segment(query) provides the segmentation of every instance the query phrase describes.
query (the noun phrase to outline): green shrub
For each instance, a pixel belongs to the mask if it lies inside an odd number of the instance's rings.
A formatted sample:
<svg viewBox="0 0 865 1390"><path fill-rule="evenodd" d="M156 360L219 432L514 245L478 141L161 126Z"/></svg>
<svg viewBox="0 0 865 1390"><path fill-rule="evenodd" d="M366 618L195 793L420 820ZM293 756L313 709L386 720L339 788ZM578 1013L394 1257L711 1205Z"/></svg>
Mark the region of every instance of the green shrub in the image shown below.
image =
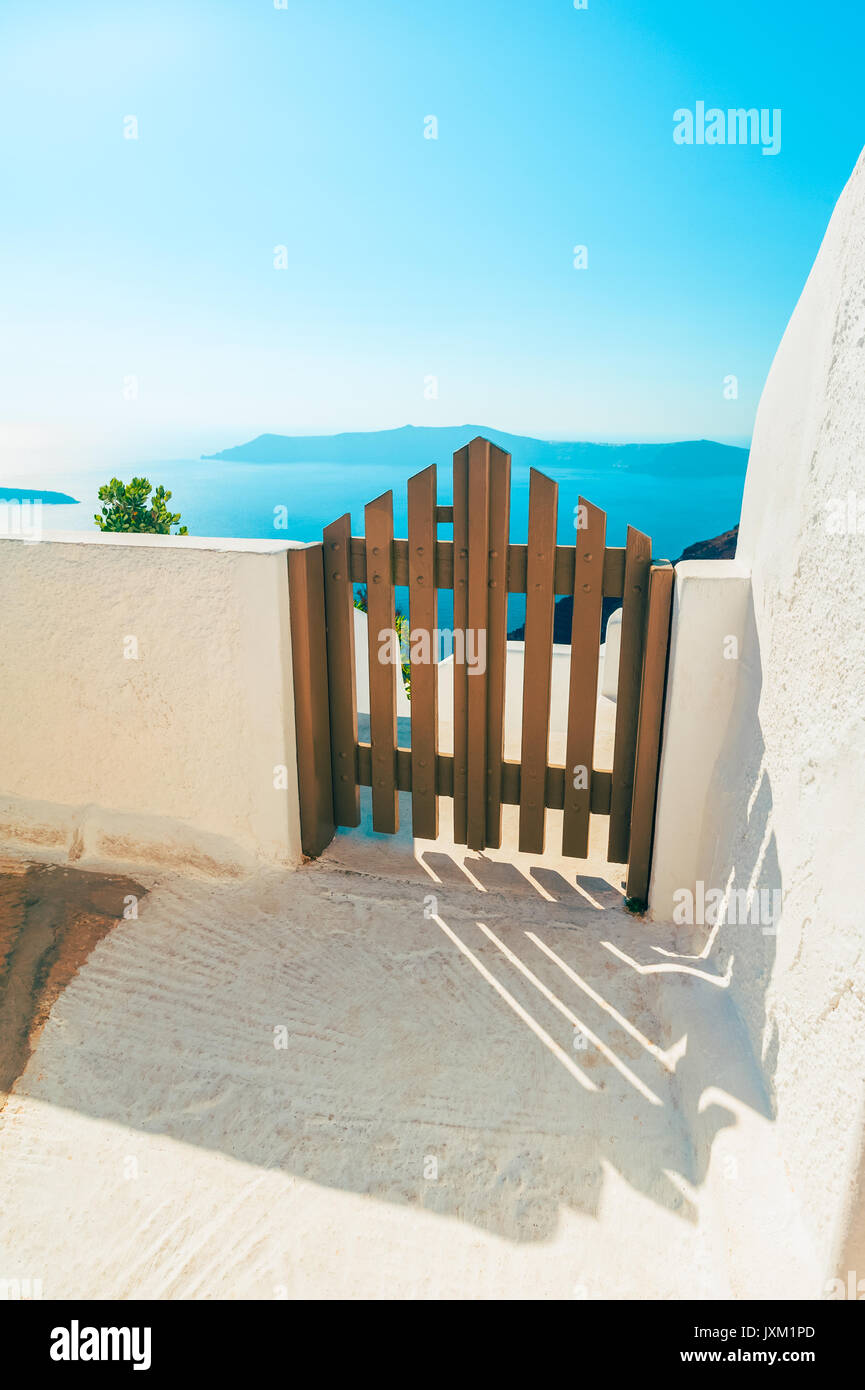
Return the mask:
<svg viewBox="0 0 865 1390"><path fill-rule="evenodd" d="M178 526L177 535L188 535L187 527L179 526L181 514L170 514L166 504L173 494L159 485L150 501L152 486L146 478L135 478L127 485L117 478L112 478L109 484L100 487L98 497L104 504L101 516L95 513L94 520L102 532L140 532L158 534L172 534L171 527Z"/></svg>

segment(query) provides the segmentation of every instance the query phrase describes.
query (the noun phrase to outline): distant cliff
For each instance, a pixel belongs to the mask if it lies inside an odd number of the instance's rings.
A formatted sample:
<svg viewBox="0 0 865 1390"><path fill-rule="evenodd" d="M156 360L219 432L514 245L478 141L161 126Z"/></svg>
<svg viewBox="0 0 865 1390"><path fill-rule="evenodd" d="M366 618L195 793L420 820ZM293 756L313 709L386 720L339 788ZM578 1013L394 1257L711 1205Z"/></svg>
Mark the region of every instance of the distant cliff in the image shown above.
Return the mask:
<svg viewBox="0 0 865 1390"><path fill-rule="evenodd" d="M704 559L731 559L735 558L738 533L738 524L730 530L708 540L697 542L686 548L675 563L677 564L682 561Z"/></svg>

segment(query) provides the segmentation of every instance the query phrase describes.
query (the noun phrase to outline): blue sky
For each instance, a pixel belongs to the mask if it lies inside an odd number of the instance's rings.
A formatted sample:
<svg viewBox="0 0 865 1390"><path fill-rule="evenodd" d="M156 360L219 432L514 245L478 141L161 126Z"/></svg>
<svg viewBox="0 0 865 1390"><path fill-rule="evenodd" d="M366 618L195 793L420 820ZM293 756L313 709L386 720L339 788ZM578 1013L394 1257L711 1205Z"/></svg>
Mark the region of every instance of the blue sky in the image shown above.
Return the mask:
<svg viewBox="0 0 865 1390"><path fill-rule="evenodd" d="M299 433L469 421L544 437L645 440L704 437L747 442L764 378L841 190L865 139L865 18L859 5L774 0L675 5L664 0L590 0L582 11L569 0L392 0L286 0L149 0L146 5L79 0L4 0L0 9L0 189L0 381L5 470L62 468L69 459L182 457L228 446L261 432ZM673 112L703 99L707 106L781 109L782 144L776 157L751 146L674 144ZM573 246L588 247L588 268L573 269ZM738 377L738 400L724 399L724 378ZM424 139L424 118L437 117L438 139ZM138 140L123 138L127 116L138 119ZM276 246L285 246L287 269L274 269Z"/></svg>

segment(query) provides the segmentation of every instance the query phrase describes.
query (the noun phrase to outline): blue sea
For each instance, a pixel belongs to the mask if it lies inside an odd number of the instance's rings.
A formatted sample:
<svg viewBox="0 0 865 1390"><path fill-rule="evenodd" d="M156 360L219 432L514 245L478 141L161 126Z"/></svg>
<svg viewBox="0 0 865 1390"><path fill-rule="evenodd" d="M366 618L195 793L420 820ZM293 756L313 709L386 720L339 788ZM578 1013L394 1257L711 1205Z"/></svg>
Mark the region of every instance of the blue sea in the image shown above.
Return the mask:
<svg viewBox="0 0 865 1390"><path fill-rule="evenodd" d="M363 506L389 488L394 492L395 535L406 536L406 481L413 469L393 465L301 463L260 464L180 459L147 461L115 471L127 482L133 474L146 476L155 485L162 484L172 491L171 509L180 513L191 534L313 541L319 539L324 525L350 511L354 535L363 534ZM652 537L654 557L675 560L686 546L732 528L739 518L744 478L719 475L676 479L612 468L595 470L564 468L547 470L559 485L558 543L574 544L574 511L581 495L607 512L607 545L624 545L628 523ZM76 470L49 480L33 479L32 486L53 486L81 499L78 505L44 508L43 523L47 529L92 529L98 490L113 471L104 466L89 471ZM529 470L514 462L512 474L511 541L527 540ZM450 469L439 467L439 504L451 503ZM524 600L512 595L509 610L509 628L522 621ZM440 625L449 626L450 598L441 594ZM275 525L287 509L287 527ZM451 529L442 526L439 536L449 538Z"/></svg>

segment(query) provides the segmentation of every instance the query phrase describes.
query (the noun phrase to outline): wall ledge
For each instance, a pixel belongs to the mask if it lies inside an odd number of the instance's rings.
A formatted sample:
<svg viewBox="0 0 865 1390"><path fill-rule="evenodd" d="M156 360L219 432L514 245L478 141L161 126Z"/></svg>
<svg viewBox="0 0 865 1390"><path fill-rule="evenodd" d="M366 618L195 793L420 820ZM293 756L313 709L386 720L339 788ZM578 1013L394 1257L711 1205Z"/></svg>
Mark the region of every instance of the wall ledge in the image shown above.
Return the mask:
<svg viewBox="0 0 865 1390"><path fill-rule="evenodd" d="M40 852L50 851L52 860L87 867L109 863L155 869L167 868L219 878L248 876L264 865L256 859L246 848L226 837L201 831L187 823L167 817L124 812L94 805L72 806L18 797L1 797L0 802L0 844L12 847L19 853L29 847ZM296 868L294 860L286 860L285 868Z"/></svg>
<svg viewBox="0 0 865 1390"><path fill-rule="evenodd" d="M14 542L20 545L30 546L50 544L164 549L180 552L214 551L232 553L273 555L304 547L309 543L292 540L269 540L245 538L162 535L146 533L127 533L99 532L94 526L94 531L44 530L37 539L30 539L18 534L0 534L0 542Z"/></svg>

